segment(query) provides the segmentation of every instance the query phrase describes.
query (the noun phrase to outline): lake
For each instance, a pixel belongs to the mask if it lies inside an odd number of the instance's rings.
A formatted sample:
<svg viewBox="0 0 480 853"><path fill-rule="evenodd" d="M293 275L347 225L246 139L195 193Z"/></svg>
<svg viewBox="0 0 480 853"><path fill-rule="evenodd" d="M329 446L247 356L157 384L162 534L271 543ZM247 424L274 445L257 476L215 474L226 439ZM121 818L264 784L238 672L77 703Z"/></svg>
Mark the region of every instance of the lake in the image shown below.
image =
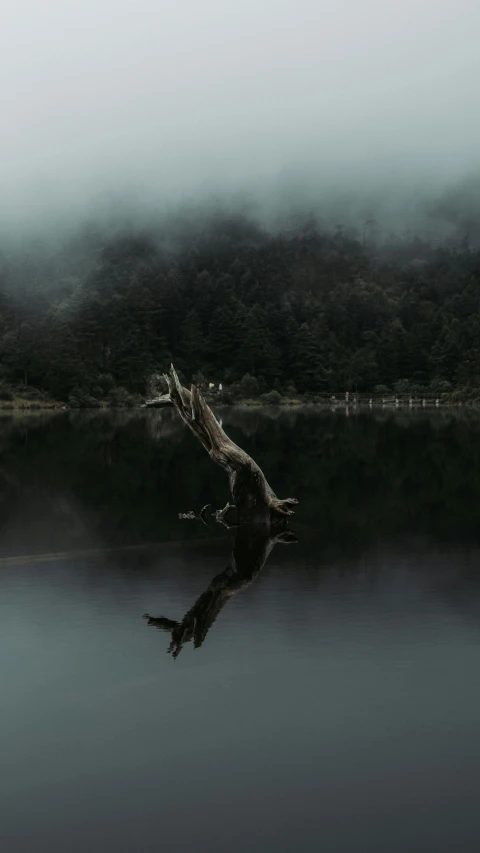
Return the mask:
<svg viewBox="0 0 480 853"><path fill-rule="evenodd" d="M258 460L279 497L295 496L301 501L290 525L293 541L276 543L214 523L178 520L177 513L223 506L229 496L227 480L171 410L6 415L0 418L0 735L2 767L0 782L0 844L5 853L147 853L151 851L376 853L473 853L480 848L480 414L472 411L357 412L254 410L219 411L225 430ZM231 574L232 555L242 573Z"/></svg>

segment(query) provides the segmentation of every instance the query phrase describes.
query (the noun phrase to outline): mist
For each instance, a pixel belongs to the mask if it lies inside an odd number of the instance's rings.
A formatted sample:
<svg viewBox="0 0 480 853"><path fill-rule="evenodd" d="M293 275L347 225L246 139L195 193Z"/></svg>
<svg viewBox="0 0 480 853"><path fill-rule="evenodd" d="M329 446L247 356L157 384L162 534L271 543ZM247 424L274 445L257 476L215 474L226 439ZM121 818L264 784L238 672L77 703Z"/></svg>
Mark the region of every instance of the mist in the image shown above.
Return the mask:
<svg viewBox="0 0 480 853"><path fill-rule="evenodd" d="M327 2L319 0L184 0L176 4L153 0L46 0L5 0L0 37L0 66L3 82L0 151L0 226L4 236L48 229L61 230L92 218L105 221L121 217L147 219L213 198L272 222L291 210L309 207L334 219L380 217L389 230L417 227L427 219L437 227L451 219L444 200L459 191L478 197L480 117L478 30L480 25L480 9L474 0L407 0L399 5L378 0Z"/></svg>

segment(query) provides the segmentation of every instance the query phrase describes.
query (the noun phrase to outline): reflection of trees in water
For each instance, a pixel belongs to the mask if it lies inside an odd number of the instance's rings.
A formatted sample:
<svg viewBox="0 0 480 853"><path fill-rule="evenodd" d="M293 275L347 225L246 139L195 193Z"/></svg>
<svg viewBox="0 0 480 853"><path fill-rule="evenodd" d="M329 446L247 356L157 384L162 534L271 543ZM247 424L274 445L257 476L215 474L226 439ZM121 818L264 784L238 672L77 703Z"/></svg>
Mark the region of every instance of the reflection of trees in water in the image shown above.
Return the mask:
<svg viewBox="0 0 480 853"><path fill-rule="evenodd" d="M267 470L279 493L294 493L301 501L300 523L314 526L325 544L338 542L359 552L382 532L434 533L438 538L459 533L476 535L479 528L480 484L480 418L476 411L426 413L362 412L347 420L342 413L295 411L295 430L291 428L289 411L273 419L259 411L221 410L226 431ZM22 414L0 418L0 543L4 525L15 512L27 528L31 523L28 507L41 505L45 528L51 526L49 550L54 547L59 526L58 498L70 501L94 539L103 546L204 536L175 522L176 513L184 507L187 493L189 506L197 508L207 503L222 507L228 495L223 473L215 468L172 410L124 412L83 412Z"/></svg>
<svg viewBox="0 0 480 853"><path fill-rule="evenodd" d="M248 437L253 436L264 429L268 429L270 424L280 421L283 427L293 429L299 416L301 416L302 409L296 408L266 407L256 407L246 408L238 408L222 409L222 418L224 425L238 429L244 437Z"/></svg>
<svg viewBox="0 0 480 853"><path fill-rule="evenodd" d="M226 603L237 593L251 584L259 574L275 544L281 543L288 544L296 541L296 536L292 531L284 529L277 532L267 532L265 528L248 525L237 528L231 555L230 565L212 580L207 589L201 595L180 622L164 617L155 617L145 614L148 624L171 634L171 642L168 650L175 658L179 655L185 643L193 640L195 649L202 645L208 632Z"/></svg>

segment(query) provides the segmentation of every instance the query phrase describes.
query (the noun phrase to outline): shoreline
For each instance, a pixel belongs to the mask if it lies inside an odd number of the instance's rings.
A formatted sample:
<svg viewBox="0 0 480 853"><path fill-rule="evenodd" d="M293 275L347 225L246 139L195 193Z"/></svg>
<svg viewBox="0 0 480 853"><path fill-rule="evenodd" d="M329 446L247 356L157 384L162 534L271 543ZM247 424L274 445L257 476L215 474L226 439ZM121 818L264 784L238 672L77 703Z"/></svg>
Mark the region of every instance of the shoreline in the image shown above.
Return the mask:
<svg viewBox="0 0 480 853"><path fill-rule="evenodd" d="M244 410L271 409L287 411L302 409L323 410L329 409L330 411L343 410L351 412L371 410L412 411L439 409L480 408L480 400L466 400L462 401L442 400L414 400L410 404L409 400L387 401L368 399L359 401L355 403L342 401L286 399L274 404L265 401L253 399L240 400L230 403L226 403L207 398L208 404L215 409L240 409ZM90 406L74 407L58 401L31 401L19 399L14 401L0 401L0 414L6 414L20 412L53 413L91 411L100 411L104 412L172 409L172 404L150 405L143 403L133 406L113 406L101 401L98 406Z"/></svg>

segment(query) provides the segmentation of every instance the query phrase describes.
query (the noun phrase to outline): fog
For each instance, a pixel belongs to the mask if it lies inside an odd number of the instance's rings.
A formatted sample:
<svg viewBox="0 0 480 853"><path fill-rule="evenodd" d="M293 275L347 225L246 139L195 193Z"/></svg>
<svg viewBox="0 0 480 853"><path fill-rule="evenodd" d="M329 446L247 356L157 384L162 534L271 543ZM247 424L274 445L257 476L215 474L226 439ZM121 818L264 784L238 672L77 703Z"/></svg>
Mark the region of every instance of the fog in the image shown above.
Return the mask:
<svg viewBox="0 0 480 853"><path fill-rule="evenodd" d="M252 205L260 215L272 217L280 211L307 205L330 211L333 219L353 210L360 217L384 215L393 229L434 213L432 221L441 221L445 200L465 191L476 217L478 186L472 181L479 171L480 110L478 33L480 28L480 7L476 0L328 0L57 0L4 0L0 33L0 72L2 77L0 153L0 225L3 233L76 222L92 216L146 216L214 196L236 205Z"/></svg>

